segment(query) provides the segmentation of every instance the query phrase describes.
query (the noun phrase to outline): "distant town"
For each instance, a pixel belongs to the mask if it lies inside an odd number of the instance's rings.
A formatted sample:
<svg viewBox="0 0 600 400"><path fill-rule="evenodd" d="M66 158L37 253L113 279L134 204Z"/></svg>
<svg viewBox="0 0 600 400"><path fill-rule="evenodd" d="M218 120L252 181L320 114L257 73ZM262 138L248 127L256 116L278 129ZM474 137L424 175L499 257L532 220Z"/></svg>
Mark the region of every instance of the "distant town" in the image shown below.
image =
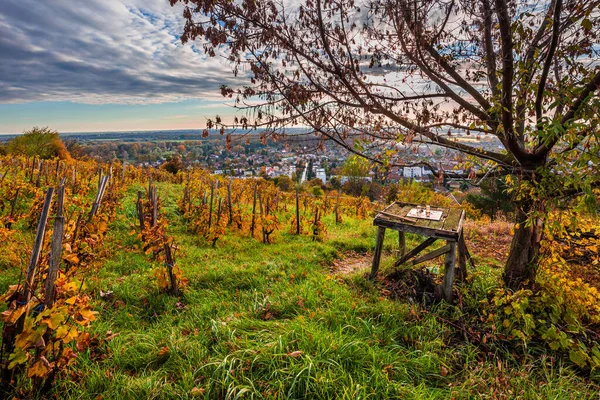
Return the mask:
<svg viewBox="0 0 600 400"><path fill-rule="evenodd" d="M335 176L341 185L351 178L344 169L344 164L353 153L330 141L324 141L309 135L291 134L280 140L261 139L261 134L232 135L231 144L227 144L226 135L220 135L217 131L207 134L201 130L178 131L101 132L93 133L71 133L61 134L70 152L77 157L85 157L102 161L118 161L151 167L159 167L175 157L183 167L199 166L214 173L235 177L254 177L261 176L271 178L286 176L299 183L318 178L325 185ZM386 167L372 162L366 171L356 173L364 180L385 183L396 183L403 180L430 181L433 177L432 172L425 164L444 169L449 177L464 176L465 157L459 153L433 145L415 144L408 146L398 142L394 147ZM504 148L493 135L476 136L454 133L456 140L462 142L476 142L483 149L499 151ZM7 135L0 139L5 140L13 136ZM401 166L420 163L424 165ZM459 186L450 182L449 186Z"/></svg>
<svg viewBox="0 0 600 400"><path fill-rule="evenodd" d="M232 135L231 143L227 145L226 136L213 131L206 137L201 130L183 131L103 132L93 133L71 133L61 134L70 152L76 156L105 161L120 161L132 164L159 167L173 158L179 159L184 167L192 165L202 167L214 173L237 177L247 177L260 176L274 178L285 175L300 183L307 180L320 179L325 185L335 176L342 185L349 177L345 175L343 168L351 152L334 143L306 135L289 135L278 141L261 139L261 134ZM449 176L464 175L465 158L460 153L433 145L415 144L408 146L398 143L394 148L386 167L372 163L362 178L366 180L394 183L404 180L430 181L433 173L424 165L408 167L399 165L425 163L447 171ZM467 142L477 141L480 148L491 150L503 150L502 146L493 135L471 136L455 133L456 141ZM12 136L6 136L1 139L7 139Z"/></svg>

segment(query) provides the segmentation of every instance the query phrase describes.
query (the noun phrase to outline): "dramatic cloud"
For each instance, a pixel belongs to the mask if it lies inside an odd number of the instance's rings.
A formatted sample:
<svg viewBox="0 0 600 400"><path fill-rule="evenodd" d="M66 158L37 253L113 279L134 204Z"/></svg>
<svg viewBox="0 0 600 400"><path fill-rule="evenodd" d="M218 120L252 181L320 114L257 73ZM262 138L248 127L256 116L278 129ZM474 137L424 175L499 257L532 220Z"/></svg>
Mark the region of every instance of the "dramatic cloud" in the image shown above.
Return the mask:
<svg viewBox="0 0 600 400"><path fill-rule="evenodd" d="M218 88L223 84L235 84L228 62L221 57L207 58L197 46L180 44L179 35L183 29L180 7L171 8L166 0L95 0L77 1L1 0L0 5L0 103L18 103L32 101L72 101L82 103L131 103L140 104L169 102L193 98L222 99Z"/></svg>

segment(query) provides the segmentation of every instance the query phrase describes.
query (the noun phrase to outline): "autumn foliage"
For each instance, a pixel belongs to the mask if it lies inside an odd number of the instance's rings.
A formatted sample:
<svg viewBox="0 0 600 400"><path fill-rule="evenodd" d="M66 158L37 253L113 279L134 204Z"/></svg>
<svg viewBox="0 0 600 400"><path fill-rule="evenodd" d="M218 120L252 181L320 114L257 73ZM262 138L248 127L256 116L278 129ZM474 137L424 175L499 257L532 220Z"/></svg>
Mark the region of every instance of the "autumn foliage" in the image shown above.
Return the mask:
<svg viewBox="0 0 600 400"><path fill-rule="evenodd" d="M58 132L47 127L41 128L36 127L8 141L6 149L9 154L17 155L21 155L29 157L36 157L40 159L58 158L62 160L70 160L71 156L65 145L59 136Z"/></svg>

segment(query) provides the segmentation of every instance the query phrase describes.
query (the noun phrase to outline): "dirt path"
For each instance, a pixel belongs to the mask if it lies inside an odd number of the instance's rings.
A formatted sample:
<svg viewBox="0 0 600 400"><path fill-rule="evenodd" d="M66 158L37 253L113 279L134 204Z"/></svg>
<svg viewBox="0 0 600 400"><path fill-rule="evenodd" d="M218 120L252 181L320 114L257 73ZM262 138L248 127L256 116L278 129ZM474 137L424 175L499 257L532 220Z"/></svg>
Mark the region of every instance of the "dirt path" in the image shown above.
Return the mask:
<svg viewBox="0 0 600 400"><path fill-rule="evenodd" d="M334 261L330 271L333 273L344 275L361 272L366 272L370 269L372 262L372 253L359 253L352 251L350 251L343 254L341 258Z"/></svg>

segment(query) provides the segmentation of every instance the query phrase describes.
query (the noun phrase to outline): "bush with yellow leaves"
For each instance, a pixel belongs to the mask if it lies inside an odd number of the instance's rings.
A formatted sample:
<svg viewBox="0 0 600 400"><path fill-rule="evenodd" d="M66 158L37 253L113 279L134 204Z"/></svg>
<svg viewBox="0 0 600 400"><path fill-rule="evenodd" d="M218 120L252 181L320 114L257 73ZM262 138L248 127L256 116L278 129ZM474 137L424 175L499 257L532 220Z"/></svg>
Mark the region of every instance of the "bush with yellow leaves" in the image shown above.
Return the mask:
<svg viewBox="0 0 600 400"><path fill-rule="evenodd" d="M598 263L597 238L595 232L600 232L594 224L594 218L578 216L578 229L571 230L565 220L566 214L552 215L546 234L546 239L542 241L542 255L539 260L536 284L530 289L523 289L516 292L500 289L496 291L493 302L496 307L496 313L489 313L488 321L497 332L510 340L520 341L523 346L527 346L533 340L540 340L552 350L567 355L572 362L581 368L596 373L600 372L600 293L594 282L589 282L576 275L583 268L595 267ZM573 260L584 261L590 265L575 264Z"/></svg>

